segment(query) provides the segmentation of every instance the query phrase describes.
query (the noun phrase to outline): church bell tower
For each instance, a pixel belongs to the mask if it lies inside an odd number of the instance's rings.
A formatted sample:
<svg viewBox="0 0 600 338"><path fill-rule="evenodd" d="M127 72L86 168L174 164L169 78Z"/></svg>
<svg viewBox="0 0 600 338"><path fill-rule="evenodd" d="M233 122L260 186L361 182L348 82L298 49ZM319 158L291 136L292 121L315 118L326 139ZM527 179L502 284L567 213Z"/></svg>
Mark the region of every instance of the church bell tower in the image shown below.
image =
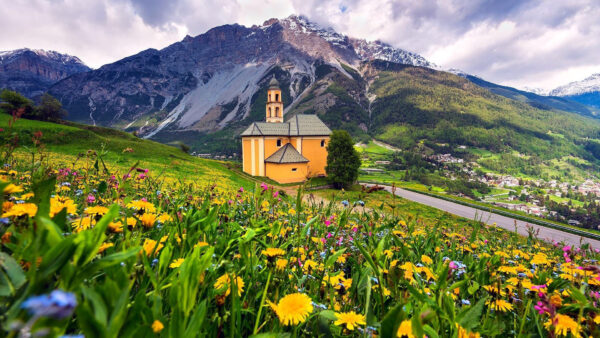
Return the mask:
<svg viewBox="0 0 600 338"><path fill-rule="evenodd" d="M283 123L283 104L281 96L281 89L279 88L279 84L274 75L273 76L269 83L269 87L267 93L266 116L266 122L275 123Z"/></svg>

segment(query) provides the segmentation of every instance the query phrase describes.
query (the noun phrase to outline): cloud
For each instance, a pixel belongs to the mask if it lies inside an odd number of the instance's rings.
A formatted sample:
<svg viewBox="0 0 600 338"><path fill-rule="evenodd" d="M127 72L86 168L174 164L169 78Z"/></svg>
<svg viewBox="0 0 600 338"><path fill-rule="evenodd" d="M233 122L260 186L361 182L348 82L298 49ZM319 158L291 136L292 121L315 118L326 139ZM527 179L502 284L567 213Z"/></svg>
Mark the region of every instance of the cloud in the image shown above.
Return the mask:
<svg viewBox="0 0 600 338"><path fill-rule="evenodd" d="M186 34L198 35L215 26L234 23L251 26L273 17L285 17L292 13L303 14L318 23L354 37L385 41L397 47L419 53L440 66L448 68L458 68L494 82L521 87L525 86L551 88L567 82L584 78L592 72L600 72L600 24L597 19L600 15L600 3L595 0L549 1L537 0L267 0L263 1L249 0L168 0L64 0L60 1L40 0L14 0L0 6L0 51L24 47L50 49L76 55L93 68L150 48L162 48L183 38Z"/></svg>

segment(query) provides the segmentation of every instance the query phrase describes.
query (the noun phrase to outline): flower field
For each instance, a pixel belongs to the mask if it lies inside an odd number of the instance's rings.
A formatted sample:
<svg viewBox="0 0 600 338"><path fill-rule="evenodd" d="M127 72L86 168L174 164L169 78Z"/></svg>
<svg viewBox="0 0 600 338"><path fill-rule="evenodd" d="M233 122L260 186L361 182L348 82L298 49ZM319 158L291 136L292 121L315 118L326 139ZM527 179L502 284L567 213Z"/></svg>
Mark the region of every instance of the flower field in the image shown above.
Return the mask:
<svg viewBox="0 0 600 338"><path fill-rule="evenodd" d="M302 191L293 196L266 184L241 186L216 170L202 172L197 179L183 180L135 165L105 165L92 155L76 161L65 155L64 161L52 160L30 163L26 156L17 154L0 170L0 319L2 336L279 336L479 337L502 336L572 337L600 336L600 280L597 250L539 242L533 233L527 238L475 222L457 221L453 218L423 218L405 213L390 197L379 192L361 198L349 193L346 200L328 203L304 203ZM372 196L389 197L385 209Z"/></svg>

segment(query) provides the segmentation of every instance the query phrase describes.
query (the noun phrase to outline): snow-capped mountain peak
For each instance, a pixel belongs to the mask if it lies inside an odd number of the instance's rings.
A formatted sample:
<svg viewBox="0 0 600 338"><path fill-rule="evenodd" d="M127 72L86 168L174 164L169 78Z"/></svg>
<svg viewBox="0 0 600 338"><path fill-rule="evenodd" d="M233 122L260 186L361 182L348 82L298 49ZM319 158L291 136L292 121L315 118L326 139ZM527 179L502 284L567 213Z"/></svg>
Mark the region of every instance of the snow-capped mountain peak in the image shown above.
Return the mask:
<svg viewBox="0 0 600 338"><path fill-rule="evenodd" d="M0 51L0 64L4 63L28 53L31 53L42 58L56 62L59 62L63 64L79 64L85 66L85 65L78 57L50 50L38 49L23 48L14 50L6 51Z"/></svg>
<svg viewBox="0 0 600 338"><path fill-rule="evenodd" d="M352 53L360 61L380 60L425 67L434 68L439 68L418 54L394 47L384 42L378 40L374 41L369 41L362 39L352 38L337 32L331 27L324 28L316 23L310 21L303 16L292 15L282 20L273 19L266 21L262 27L270 25L277 21L288 30L295 35L315 35L323 39L329 43L335 48L339 48Z"/></svg>
<svg viewBox="0 0 600 338"><path fill-rule="evenodd" d="M549 90L541 88L524 86L525 87L519 88L522 90L528 92L533 93L537 95L544 96L548 96L549 94Z"/></svg>
<svg viewBox="0 0 600 338"><path fill-rule="evenodd" d="M558 96L569 96L595 92L600 92L600 73L596 73L585 79L584 80L572 82L566 85L561 86L551 91L549 95Z"/></svg>

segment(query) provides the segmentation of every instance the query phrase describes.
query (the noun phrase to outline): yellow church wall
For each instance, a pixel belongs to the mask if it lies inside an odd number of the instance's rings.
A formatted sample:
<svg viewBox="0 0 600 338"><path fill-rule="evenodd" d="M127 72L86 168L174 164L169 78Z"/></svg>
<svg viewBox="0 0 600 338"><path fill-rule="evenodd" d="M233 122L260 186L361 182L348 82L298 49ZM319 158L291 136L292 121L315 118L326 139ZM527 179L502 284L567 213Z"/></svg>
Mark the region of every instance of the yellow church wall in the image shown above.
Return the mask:
<svg viewBox="0 0 600 338"><path fill-rule="evenodd" d="M302 146L301 153L304 157L310 161L308 164L308 172L312 178L312 176L320 176L326 174L325 169L327 162L327 152L326 148L329 142L329 136L325 137L302 137ZM321 141L325 139L325 143L323 147L321 147Z"/></svg>
<svg viewBox="0 0 600 338"><path fill-rule="evenodd" d="M282 136L283 137L265 137L265 150L264 148L265 155L265 159L272 155L272 154L285 145L285 144L290 143L290 139L291 138ZM277 145L277 140L280 139L281 141L281 145L279 148Z"/></svg>
<svg viewBox="0 0 600 338"><path fill-rule="evenodd" d="M243 138L242 141L242 148L243 166L243 170L244 172L252 175L252 167L251 146L251 142L250 138Z"/></svg>
<svg viewBox="0 0 600 338"><path fill-rule="evenodd" d="M266 176L280 183L290 183L301 182L305 180L307 176L307 163L284 163L280 164L272 163L266 163ZM293 171L294 167L297 170Z"/></svg>

